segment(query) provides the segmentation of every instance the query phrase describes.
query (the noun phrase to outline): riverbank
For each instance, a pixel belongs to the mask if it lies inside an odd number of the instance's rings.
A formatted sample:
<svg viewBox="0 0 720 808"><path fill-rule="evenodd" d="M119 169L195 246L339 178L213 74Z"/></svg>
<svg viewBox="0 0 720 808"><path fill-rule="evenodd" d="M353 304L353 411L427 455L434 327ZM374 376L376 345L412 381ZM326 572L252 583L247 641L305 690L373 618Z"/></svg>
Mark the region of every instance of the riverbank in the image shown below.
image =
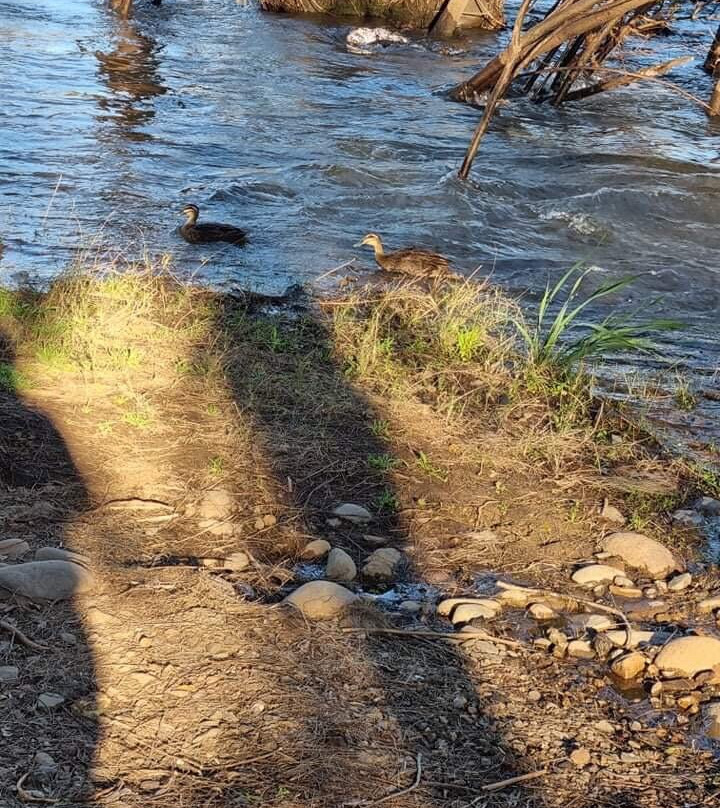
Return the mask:
<svg viewBox="0 0 720 808"><path fill-rule="evenodd" d="M651 690L655 682L678 681L659 669L652 641L641 642L644 668L623 698L610 667L621 658L578 619L610 607L667 642L681 635L717 634L712 609L701 605L720 590L715 566L703 564L702 510L678 517L677 510L717 491L682 463L668 460L621 412L592 400L590 379L555 362L530 362L521 331L533 332L516 303L493 287L472 281L430 288L404 283L349 288L324 299L294 289L281 299L215 293L178 280L166 260L155 267L80 263L81 269L54 282L48 292L0 292L3 553L12 570L21 570L42 547L65 547L85 557L56 560L88 570L73 577L73 598L13 597L0 602L4 622L21 629L30 646L3 626L2 685L6 708L2 799L12 806L40 796L67 805L215 805L327 806L369 804L397 790L393 805L467 806L600 804L656 806L709 800L718 786L717 750L706 735L717 693L711 676L685 684L685 690ZM630 583L602 579L585 589L570 578L620 529L640 531L670 549L676 569L646 571L616 560ZM287 594L329 573L360 600L327 620L316 621L280 603ZM473 599L465 620L442 601L457 595ZM543 590L502 597L497 581ZM555 610L540 620L517 604L522 600ZM43 566L37 586L58 586L52 575ZM672 583L687 566L692 575L682 588ZM460 642L462 628L486 634ZM625 598L616 587L645 590ZM388 629L431 634L383 634Z"/></svg>

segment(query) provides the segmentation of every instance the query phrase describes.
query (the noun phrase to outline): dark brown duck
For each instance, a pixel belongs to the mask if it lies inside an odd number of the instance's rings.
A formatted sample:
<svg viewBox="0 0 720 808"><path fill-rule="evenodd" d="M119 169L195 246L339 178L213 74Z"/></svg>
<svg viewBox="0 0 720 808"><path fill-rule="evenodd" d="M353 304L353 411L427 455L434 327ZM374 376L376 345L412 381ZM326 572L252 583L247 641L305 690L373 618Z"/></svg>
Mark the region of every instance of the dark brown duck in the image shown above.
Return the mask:
<svg viewBox="0 0 720 808"><path fill-rule="evenodd" d="M376 263L385 271L426 278L456 277L447 258L440 254L412 247L386 253L380 237L374 233L369 233L356 246L367 245L373 247Z"/></svg>
<svg viewBox="0 0 720 808"><path fill-rule="evenodd" d="M186 222L180 228L180 235L190 244L200 244L218 242L225 242L237 245L244 245L247 241L247 235L244 230L230 225L215 223L198 223L199 207L193 204L188 204L181 211L186 217Z"/></svg>

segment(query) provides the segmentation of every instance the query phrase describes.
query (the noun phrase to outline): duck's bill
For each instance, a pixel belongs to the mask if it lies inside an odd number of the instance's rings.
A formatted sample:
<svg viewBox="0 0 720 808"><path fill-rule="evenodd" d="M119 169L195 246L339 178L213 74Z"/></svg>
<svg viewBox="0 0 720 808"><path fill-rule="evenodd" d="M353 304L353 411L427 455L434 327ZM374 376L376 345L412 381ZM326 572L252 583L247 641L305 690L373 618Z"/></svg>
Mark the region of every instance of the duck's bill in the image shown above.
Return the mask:
<svg viewBox="0 0 720 808"><path fill-rule="evenodd" d="M352 246L357 247L364 246L365 242L363 239Z"/></svg>

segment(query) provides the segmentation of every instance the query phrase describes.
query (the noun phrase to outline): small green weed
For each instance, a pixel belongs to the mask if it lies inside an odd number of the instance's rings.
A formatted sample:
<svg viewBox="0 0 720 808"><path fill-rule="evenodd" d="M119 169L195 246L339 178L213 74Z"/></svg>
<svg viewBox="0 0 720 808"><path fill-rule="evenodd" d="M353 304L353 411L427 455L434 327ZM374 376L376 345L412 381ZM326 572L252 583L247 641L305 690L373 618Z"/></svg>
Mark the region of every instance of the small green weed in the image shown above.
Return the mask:
<svg viewBox="0 0 720 808"><path fill-rule="evenodd" d="M389 431L390 425L387 420L375 419L370 426L371 431L373 435L379 438L385 439L389 439Z"/></svg>
<svg viewBox="0 0 720 808"><path fill-rule="evenodd" d="M417 454L417 464L420 468L427 476L446 482L448 476L447 471L431 462L427 455L420 450Z"/></svg>
<svg viewBox="0 0 720 808"><path fill-rule="evenodd" d="M123 420L128 425L138 429L146 429L150 427L151 423L151 418L147 412L135 410L124 413Z"/></svg>
<svg viewBox="0 0 720 808"><path fill-rule="evenodd" d="M368 457L368 465L372 468L385 473L389 472L398 465L400 461L391 455L387 454L370 454Z"/></svg>
<svg viewBox="0 0 720 808"><path fill-rule="evenodd" d="M97 428L98 432L103 436L107 436L111 434L114 426L112 421L103 421L97 424Z"/></svg>
<svg viewBox="0 0 720 808"><path fill-rule="evenodd" d="M472 361L476 356L482 346L484 339L483 331L477 326L466 326L459 329L456 335L456 351L461 361L465 363Z"/></svg>
<svg viewBox="0 0 720 808"><path fill-rule="evenodd" d="M24 387L27 387L27 381L23 375L10 364L0 362L0 390L9 393L17 392Z"/></svg>
<svg viewBox="0 0 720 808"><path fill-rule="evenodd" d="M378 511L382 513L396 513L399 509L399 503L394 493L390 489L386 488L375 498L374 504Z"/></svg>
<svg viewBox="0 0 720 808"><path fill-rule="evenodd" d="M224 473L225 467L225 462L223 457L219 456L214 456L216 457L211 458L208 465L209 474L216 477L220 477Z"/></svg>
<svg viewBox="0 0 720 808"><path fill-rule="evenodd" d="M678 408L684 411L690 412L696 409L697 405L697 399L692 390L687 380L681 377L678 377L675 390L674 399Z"/></svg>

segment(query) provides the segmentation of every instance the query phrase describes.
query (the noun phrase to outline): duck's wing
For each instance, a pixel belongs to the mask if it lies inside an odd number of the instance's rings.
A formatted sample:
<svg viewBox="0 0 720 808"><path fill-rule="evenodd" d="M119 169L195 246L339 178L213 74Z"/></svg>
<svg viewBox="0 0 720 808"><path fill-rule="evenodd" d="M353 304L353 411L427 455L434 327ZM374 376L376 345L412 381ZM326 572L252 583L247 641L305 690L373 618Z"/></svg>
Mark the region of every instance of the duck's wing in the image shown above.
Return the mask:
<svg viewBox="0 0 720 808"><path fill-rule="evenodd" d="M202 223L194 226L200 240L208 242L226 242L236 244L244 244L247 240L247 235L244 230L228 225L212 223Z"/></svg>
<svg viewBox="0 0 720 808"><path fill-rule="evenodd" d="M396 251L386 256L391 260L394 271L404 272L408 274L427 275L446 274L451 271L450 263L446 257L438 253L412 247Z"/></svg>

